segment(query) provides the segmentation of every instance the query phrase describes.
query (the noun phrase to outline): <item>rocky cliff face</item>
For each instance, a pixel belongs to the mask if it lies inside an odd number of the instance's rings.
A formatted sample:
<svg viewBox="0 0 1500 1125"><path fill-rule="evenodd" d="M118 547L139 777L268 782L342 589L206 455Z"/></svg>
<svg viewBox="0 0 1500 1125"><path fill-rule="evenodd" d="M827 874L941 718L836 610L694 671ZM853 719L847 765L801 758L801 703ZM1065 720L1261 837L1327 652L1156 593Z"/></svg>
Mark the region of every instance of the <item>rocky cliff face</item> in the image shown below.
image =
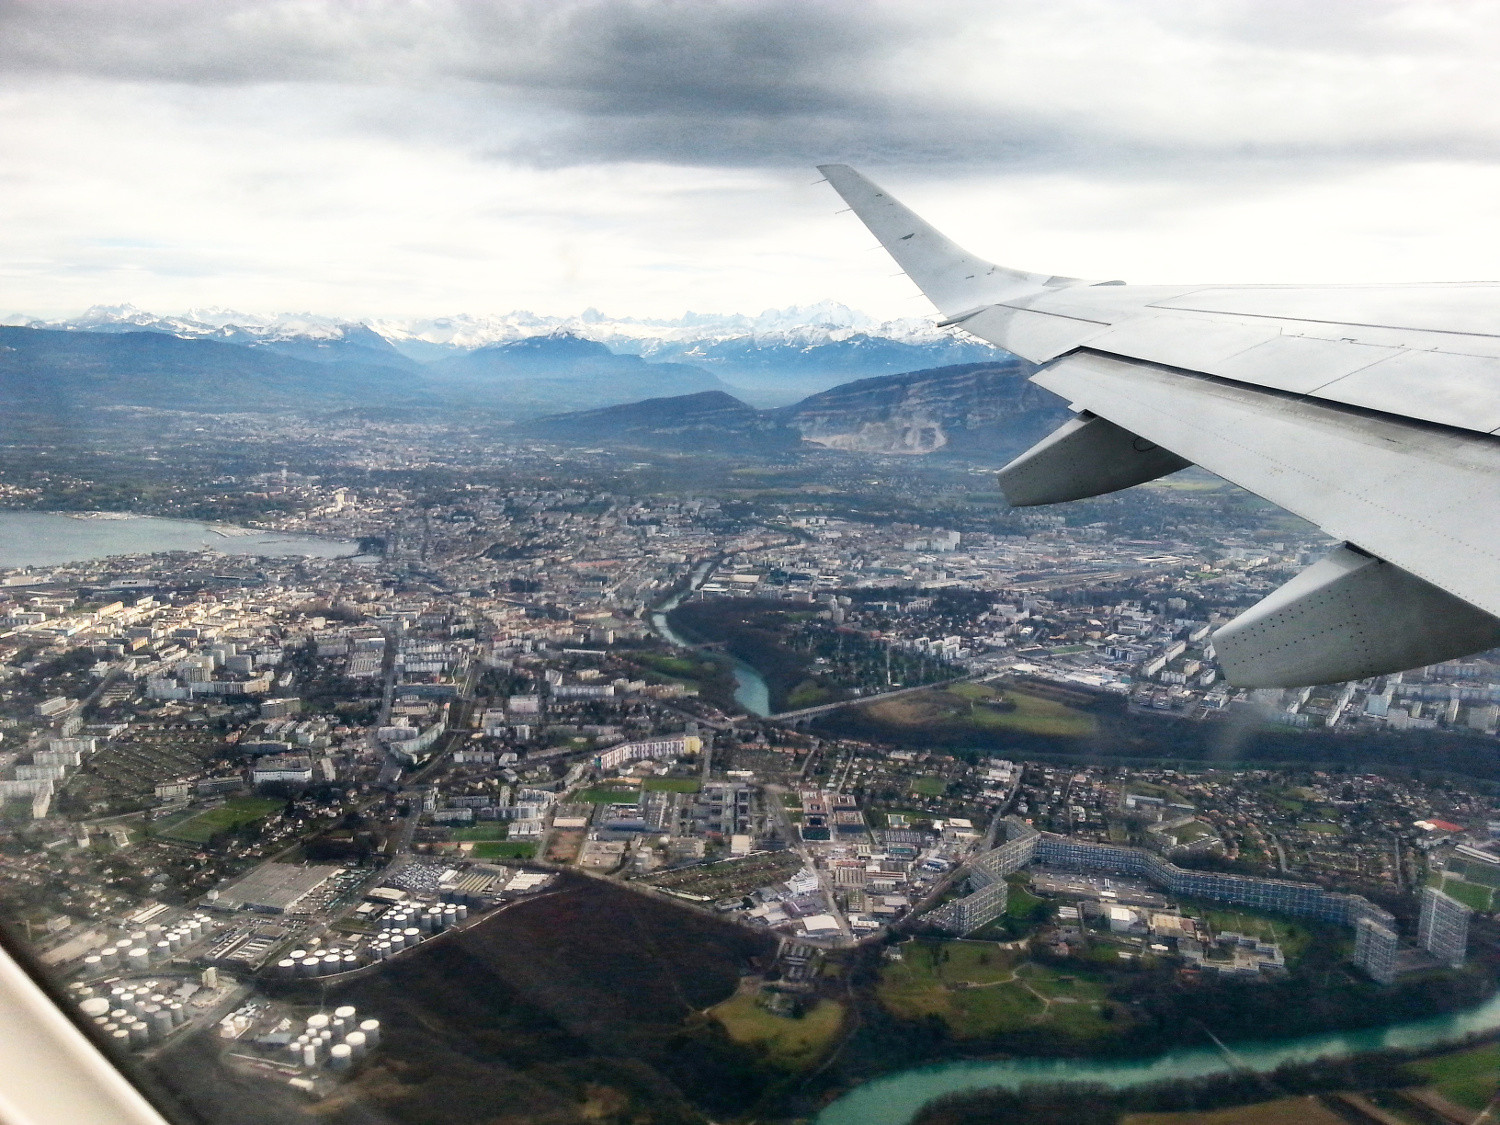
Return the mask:
<svg viewBox="0 0 1500 1125"><path fill-rule="evenodd" d="M1065 403L1027 381L1034 368L1018 359L1009 358L1000 362L960 365L857 381L822 392L774 413L806 441L832 449L886 454L917 455L945 452L954 454L1008 456L1020 452L1066 419Z"/></svg>

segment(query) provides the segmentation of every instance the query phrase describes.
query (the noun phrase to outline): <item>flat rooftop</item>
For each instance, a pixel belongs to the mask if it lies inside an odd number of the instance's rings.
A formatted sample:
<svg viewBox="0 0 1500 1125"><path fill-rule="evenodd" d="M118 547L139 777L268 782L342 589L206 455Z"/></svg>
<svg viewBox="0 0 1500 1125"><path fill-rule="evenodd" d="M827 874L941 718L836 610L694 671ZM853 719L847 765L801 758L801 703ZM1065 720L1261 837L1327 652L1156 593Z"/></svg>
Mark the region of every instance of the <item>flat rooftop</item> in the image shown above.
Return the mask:
<svg viewBox="0 0 1500 1125"><path fill-rule="evenodd" d="M249 873L221 892L215 904L219 908L233 910L247 909L270 913L286 912L301 899L324 884L329 879L344 869L337 866L302 865L267 863Z"/></svg>

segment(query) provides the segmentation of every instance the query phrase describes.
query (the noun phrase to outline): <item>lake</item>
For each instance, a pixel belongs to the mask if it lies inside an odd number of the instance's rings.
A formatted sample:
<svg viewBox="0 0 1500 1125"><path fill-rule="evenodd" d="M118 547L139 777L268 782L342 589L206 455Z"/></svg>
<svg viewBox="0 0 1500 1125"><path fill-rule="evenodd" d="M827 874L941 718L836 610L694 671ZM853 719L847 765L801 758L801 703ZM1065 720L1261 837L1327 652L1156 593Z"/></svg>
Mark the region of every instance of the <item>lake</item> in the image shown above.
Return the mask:
<svg viewBox="0 0 1500 1125"><path fill-rule="evenodd" d="M239 528L230 525L110 513L84 518L68 513L20 511L0 511L0 568L50 566L97 559L115 555L211 549L225 554L283 556L342 557L356 555L358 545L350 541L297 534Z"/></svg>

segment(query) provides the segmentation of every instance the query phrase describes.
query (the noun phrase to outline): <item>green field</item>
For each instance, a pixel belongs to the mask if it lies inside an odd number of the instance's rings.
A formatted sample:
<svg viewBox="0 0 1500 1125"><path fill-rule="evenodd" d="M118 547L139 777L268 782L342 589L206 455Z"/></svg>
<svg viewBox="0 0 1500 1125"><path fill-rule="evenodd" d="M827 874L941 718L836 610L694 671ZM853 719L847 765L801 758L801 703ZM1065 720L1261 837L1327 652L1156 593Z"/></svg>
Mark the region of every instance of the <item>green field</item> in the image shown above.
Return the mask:
<svg viewBox="0 0 1500 1125"><path fill-rule="evenodd" d="M230 800L220 807L204 811L177 824L161 834L164 838L200 844L207 843L216 835L252 824L284 806L285 800L273 798L244 797Z"/></svg>
<svg viewBox="0 0 1500 1125"><path fill-rule="evenodd" d="M531 842L515 841L482 841L475 843L467 854L474 859L499 858L529 859L534 857L537 845Z"/></svg>
<svg viewBox="0 0 1500 1125"><path fill-rule="evenodd" d="M903 960L884 966L876 994L888 1009L902 1018L920 1020L935 1016L945 1021L956 1038L980 1038L1045 1027L1079 1039L1095 1039L1123 1029L1102 1014L1106 1006L1103 986L1078 973L1063 973L1020 959L1022 955L982 941L910 942L901 945Z"/></svg>
<svg viewBox="0 0 1500 1125"><path fill-rule="evenodd" d="M573 796L571 800L578 803L605 804L632 804L638 801L640 791L634 787L628 788L599 787L584 790Z"/></svg>
<svg viewBox="0 0 1500 1125"><path fill-rule="evenodd" d="M942 725L993 730L1010 729L1032 734L1065 737L1087 737L1096 731L1094 717L1058 701L1015 688L1006 688L1003 692L989 685L966 683L905 696L870 705L867 713L882 722L904 727Z"/></svg>
<svg viewBox="0 0 1500 1125"><path fill-rule="evenodd" d="M838 1002L826 999L820 1000L800 1018L790 1018L774 1014L759 1005L756 995L741 993L709 1010L736 1043L757 1044L766 1049L769 1061L790 1070L804 1070L816 1063L827 1051L839 1032L843 1021L843 1007Z"/></svg>
<svg viewBox="0 0 1500 1125"><path fill-rule="evenodd" d="M1455 855L1446 862L1445 871L1450 874L1458 876L1468 882L1491 887L1500 886L1500 866L1480 861L1468 860Z"/></svg>
<svg viewBox="0 0 1500 1125"><path fill-rule="evenodd" d="M1500 1044L1489 1044L1471 1049L1420 1060L1409 1064L1406 1068L1427 1079L1443 1096L1460 1105L1476 1111L1481 1110L1495 1094L1500 1083Z"/></svg>
<svg viewBox="0 0 1500 1125"><path fill-rule="evenodd" d="M1445 875L1442 882L1441 888L1444 893L1476 911L1487 912L1492 909L1492 888L1457 878L1449 877Z"/></svg>
<svg viewBox="0 0 1500 1125"><path fill-rule="evenodd" d="M688 778L647 778L643 784L644 791L658 792L697 793L701 787L699 780Z"/></svg>
<svg viewBox="0 0 1500 1125"><path fill-rule="evenodd" d="M922 777L913 781L910 788L913 793L929 797L941 797L946 790L946 782L939 778Z"/></svg>
<svg viewBox="0 0 1500 1125"><path fill-rule="evenodd" d="M1330 834L1339 834L1342 830L1338 824L1327 822L1303 822L1296 825L1300 830L1311 833Z"/></svg>
<svg viewBox="0 0 1500 1125"><path fill-rule="evenodd" d="M508 825L502 822L492 822L453 830L453 838L457 840L482 841L493 841L506 839L508 834Z"/></svg>

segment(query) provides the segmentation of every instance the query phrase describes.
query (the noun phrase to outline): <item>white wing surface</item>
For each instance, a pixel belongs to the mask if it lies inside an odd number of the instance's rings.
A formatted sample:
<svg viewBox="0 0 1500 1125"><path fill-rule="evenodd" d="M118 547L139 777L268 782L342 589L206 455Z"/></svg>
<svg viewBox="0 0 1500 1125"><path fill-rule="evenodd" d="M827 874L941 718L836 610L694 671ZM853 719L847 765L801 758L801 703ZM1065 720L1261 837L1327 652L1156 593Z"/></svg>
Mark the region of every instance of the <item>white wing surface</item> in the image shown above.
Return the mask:
<svg viewBox="0 0 1500 1125"><path fill-rule="evenodd" d="M1079 417L1000 471L1001 488L1014 504L1050 503L1129 487L1196 463L1319 525L1347 545L1217 632L1214 644L1228 679L1243 686L1292 686L1364 678L1500 646L1500 437L1500 282L1409 286L1145 286L1081 281L995 267L964 252L847 165L828 165L820 170L952 325L1044 366L1032 380L1070 400Z"/></svg>

